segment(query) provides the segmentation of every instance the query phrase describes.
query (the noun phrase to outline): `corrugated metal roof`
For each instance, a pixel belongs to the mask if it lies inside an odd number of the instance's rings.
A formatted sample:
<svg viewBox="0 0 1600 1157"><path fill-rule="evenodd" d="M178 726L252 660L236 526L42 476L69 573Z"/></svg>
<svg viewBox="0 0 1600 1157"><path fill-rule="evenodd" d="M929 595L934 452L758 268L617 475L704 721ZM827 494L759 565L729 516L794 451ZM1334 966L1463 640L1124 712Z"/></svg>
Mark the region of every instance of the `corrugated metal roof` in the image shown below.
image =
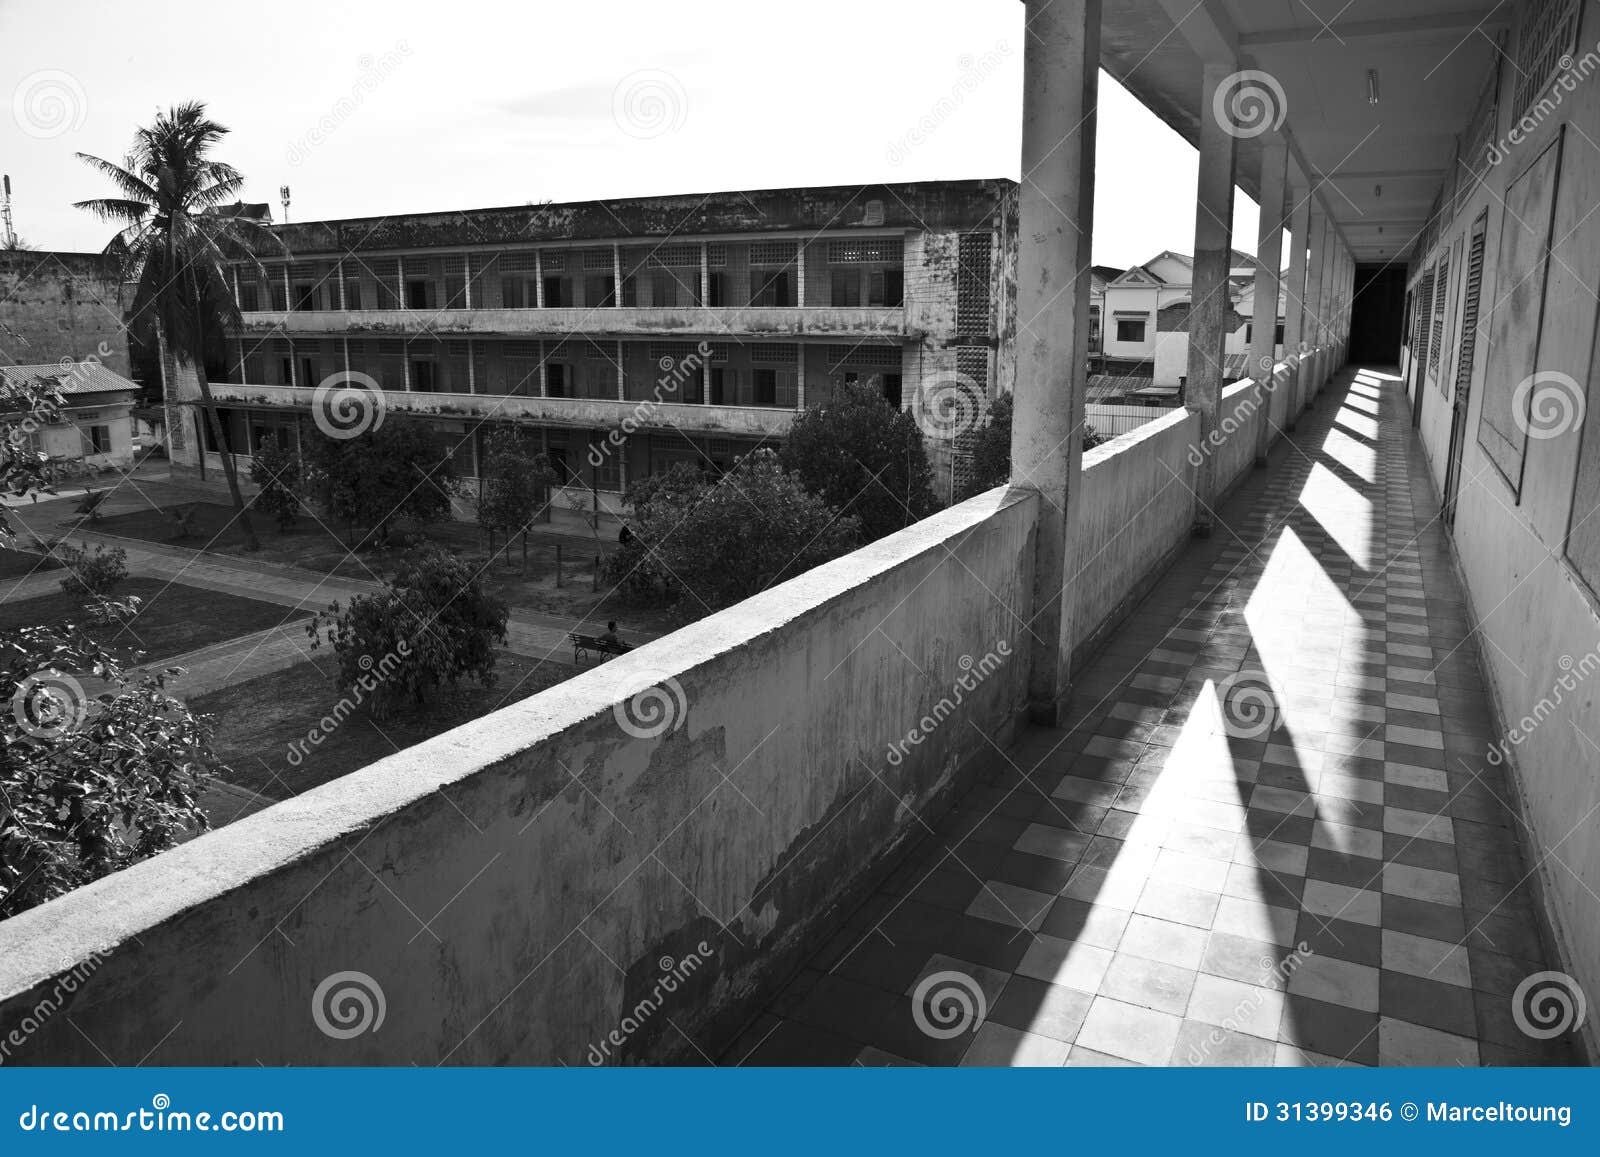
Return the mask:
<svg viewBox="0 0 1600 1157"><path fill-rule="evenodd" d="M68 362L36 365L0 366L0 377L8 387L15 388L30 384L37 388L54 390L66 396L124 391L135 392L140 388L136 383L112 371L97 361Z"/></svg>

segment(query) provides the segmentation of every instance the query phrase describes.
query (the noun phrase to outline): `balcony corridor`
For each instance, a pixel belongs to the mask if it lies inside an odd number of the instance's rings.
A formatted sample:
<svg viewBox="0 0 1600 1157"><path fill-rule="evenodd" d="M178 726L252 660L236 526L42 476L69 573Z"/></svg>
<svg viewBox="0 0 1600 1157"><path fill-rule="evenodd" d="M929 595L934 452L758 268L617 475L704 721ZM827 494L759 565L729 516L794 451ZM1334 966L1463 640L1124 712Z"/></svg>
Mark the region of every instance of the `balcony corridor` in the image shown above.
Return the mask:
<svg viewBox="0 0 1600 1157"><path fill-rule="evenodd" d="M1439 511L1398 381L1388 371L1345 369L1219 512L1213 536L1193 543L1076 683L1072 731L1029 730L1013 750L995 753L992 777L947 815L721 1059L728 1064L1571 1064L1565 1042L1533 1040L1515 1025L1510 994L1523 978L1546 967L1504 769L1486 761L1494 725Z"/></svg>

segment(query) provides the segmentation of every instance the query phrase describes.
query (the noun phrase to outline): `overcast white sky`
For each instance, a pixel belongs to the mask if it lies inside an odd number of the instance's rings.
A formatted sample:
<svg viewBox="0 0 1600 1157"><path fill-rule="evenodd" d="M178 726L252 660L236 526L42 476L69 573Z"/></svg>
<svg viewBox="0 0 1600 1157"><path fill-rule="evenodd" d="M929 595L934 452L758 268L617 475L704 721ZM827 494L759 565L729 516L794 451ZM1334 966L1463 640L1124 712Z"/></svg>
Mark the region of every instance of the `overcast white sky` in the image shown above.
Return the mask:
<svg viewBox="0 0 1600 1157"><path fill-rule="evenodd" d="M218 153L248 177L245 199L277 203L280 184L293 187L292 218L302 220L566 200L800 185L1019 176L1022 5L1016 0L810 0L798 8L731 0L497 0L226 3L167 0L144 4L81 0L0 0L0 92L12 105L0 113L0 169L12 176L17 232L39 249L99 249L107 228L70 203L109 191L72 153L121 158L135 126L176 101L201 98L232 131ZM1095 262L1127 267L1166 249L1191 250L1195 151L1102 74L1095 229ZM1237 195L1235 247L1254 251L1256 206ZM918 143L907 136L947 98L957 107ZM328 121L339 101L359 106ZM321 121L333 127L320 142L312 135Z"/></svg>

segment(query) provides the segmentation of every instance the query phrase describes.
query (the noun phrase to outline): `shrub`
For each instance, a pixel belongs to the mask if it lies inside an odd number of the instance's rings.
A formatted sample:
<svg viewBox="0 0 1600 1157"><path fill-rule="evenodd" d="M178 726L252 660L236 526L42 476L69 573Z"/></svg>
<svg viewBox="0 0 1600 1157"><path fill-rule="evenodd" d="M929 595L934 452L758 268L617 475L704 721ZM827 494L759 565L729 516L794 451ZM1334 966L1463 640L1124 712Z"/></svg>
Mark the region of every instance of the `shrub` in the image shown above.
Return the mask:
<svg viewBox="0 0 1600 1157"><path fill-rule="evenodd" d="M634 504L633 541L615 557L637 564L646 582L658 584L665 598L702 611L733 603L855 548L860 543L860 524L806 489L798 477L783 470L772 450L760 450L741 458L733 470L720 479L696 478L691 471L667 472Z"/></svg>
<svg viewBox="0 0 1600 1157"><path fill-rule="evenodd" d="M446 517L457 489L457 477L449 449L437 439L427 423L413 418L392 416L379 427L347 440L323 436L312 441L307 454L315 482L301 486L315 489L326 502L331 518L372 529L372 538L380 545L386 545L393 522L401 517L421 525Z"/></svg>
<svg viewBox="0 0 1600 1157"><path fill-rule="evenodd" d="M958 498L965 499L1008 482L1011 474L1011 444L1013 409L1013 397L1003 393L991 403L985 422L974 432L972 447L972 476ZM1082 449L1087 451L1109 440L1109 436L1102 434L1086 421L1081 438Z"/></svg>
<svg viewBox="0 0 1600 1157"><path fill-rule="evenodd" d="M488 687L494 682L495 644L505 642L508 612L504 603L485 592L476 568L437 548L426 548L403 564L397 574L373 594L357 596L345 608L336 602L313 618L307 629L315 648L325 641L333 648L339 665L335 680L338 689L381 721L402 704L421 705L442 685L454 686L463 676L472 676Z"/></svg>
<svg viewBox="0 0 1600 1157"><path fill-rule="evenodd" d="M495 533L499 533L508 541L516 534L524 534L548 503L550 487L556 477L544 455L532 451L522 433L507 425L494 430L485 441L484 486L478 506L477 521L488 533L492 552Z"/></svg>
<svg viewBox="0 0 1600 1157"><path fill-rule="evenodd" d="M100 597L108 595L118 585L128 577L126 550L119 547L108 549L102 545L95 545L93 553L65 542L55 548L55 555L69 571L60 581L61 589L68 593Z"/></svg>
<svg viewBox="0 0 1600 1157"><path fill-rule="evenodd" d="M275 434L268 434L258 445L250 467L251 479L259 489L250 504L275 521L281 531L285 531L293 524L301 508L302 471L299 455Z"/></svg>

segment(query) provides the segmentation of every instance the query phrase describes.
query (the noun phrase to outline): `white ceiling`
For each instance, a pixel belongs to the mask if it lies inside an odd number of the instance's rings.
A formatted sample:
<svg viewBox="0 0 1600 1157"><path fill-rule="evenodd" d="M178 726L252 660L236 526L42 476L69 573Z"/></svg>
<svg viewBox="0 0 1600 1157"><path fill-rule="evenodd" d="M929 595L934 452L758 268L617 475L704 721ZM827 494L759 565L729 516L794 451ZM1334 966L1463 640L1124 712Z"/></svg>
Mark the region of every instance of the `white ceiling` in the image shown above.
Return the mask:
<svg viewBox="0 0 1600 1157"><path fill-rule="evenodd" d="M1514 16L1514 4L1501 0L1235 0L1105 0L1101 58L1106 69L1191 142L1198 142L1201 70L1207 59L1232 60L1232 67L1261 69L1277 81L1284 93L1285 132L1323 202L1358 261L1387 261L1403 256L1422 229L1433 200L1456 159L1457 137L1466 130L1499 53L1496 43ZM1239 184L1254 197L1259 187L1259 140L1247 140L1240 147ZM1379 103L1369 104L1368 70L1376 70Z"/></svg>

